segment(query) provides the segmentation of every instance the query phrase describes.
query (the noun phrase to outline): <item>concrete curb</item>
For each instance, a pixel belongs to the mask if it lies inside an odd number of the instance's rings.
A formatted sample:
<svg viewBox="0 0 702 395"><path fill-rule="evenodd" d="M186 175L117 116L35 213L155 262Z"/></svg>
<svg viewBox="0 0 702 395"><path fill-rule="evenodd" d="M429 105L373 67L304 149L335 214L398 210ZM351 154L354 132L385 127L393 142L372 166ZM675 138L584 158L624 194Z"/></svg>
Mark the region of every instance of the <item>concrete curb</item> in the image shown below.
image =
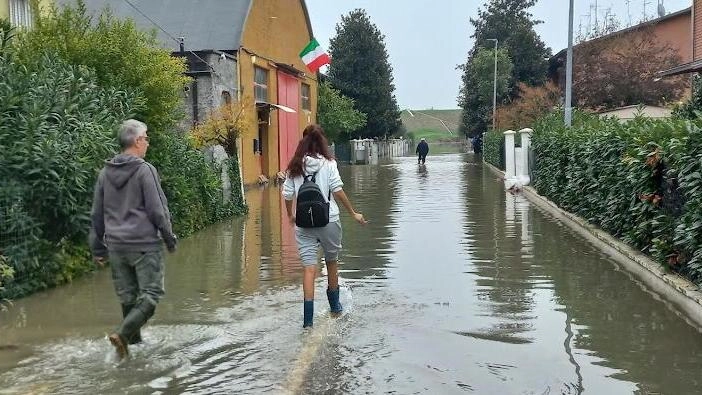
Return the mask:
<svg viewBox="0 0 702 395"><path fill-rule="evenodd" d="M562 209L546 198L538 194L534 188L526 186L523 191L525 197L530 201L583 236L591 243L623 265L625 269L634 275L646 286L647 290L670 302L674 305L698 326L702 326L702 293L698 286L676 274L668 272L659 264L644 254L576 215ZM484 166L503 178L504 172L484 161Z"/></svg>

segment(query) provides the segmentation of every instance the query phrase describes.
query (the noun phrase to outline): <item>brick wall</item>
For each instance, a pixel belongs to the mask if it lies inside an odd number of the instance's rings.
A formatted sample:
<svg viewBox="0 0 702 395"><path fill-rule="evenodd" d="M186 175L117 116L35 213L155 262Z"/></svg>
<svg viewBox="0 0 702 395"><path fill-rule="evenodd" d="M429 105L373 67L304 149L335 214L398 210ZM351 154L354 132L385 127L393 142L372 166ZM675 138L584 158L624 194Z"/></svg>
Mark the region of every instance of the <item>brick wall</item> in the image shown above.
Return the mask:
<svg viewBox="0 0 702 395"><path fill-rule="evenodd" d="M694 0L693 19L693 59L696 60L702 59L702 0Z"/></svg>

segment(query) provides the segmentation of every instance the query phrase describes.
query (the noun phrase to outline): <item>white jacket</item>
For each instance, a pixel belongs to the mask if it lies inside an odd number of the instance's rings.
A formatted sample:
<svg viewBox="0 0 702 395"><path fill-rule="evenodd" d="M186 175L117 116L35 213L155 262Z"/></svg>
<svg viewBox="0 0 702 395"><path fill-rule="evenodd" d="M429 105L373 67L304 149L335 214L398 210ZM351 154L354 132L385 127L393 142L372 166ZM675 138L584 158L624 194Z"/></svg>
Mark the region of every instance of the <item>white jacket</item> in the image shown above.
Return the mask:
<svg viewBox="0 0 702 395"><path fill-rule="evenodd" d="M330 207L330 222L335 222L339 221L339 209L334 199L333 193L342 189L343 183L339 174L336 161L327 159L320 156L316 157L308 156L304 156L304 169L305 175L313 175L316 171L315 182L320 188L325 197L329 197ZM302 176L298 176L293 178L287 177L283 185L282 196L289 201L293 200L304 180Z"/></svg>

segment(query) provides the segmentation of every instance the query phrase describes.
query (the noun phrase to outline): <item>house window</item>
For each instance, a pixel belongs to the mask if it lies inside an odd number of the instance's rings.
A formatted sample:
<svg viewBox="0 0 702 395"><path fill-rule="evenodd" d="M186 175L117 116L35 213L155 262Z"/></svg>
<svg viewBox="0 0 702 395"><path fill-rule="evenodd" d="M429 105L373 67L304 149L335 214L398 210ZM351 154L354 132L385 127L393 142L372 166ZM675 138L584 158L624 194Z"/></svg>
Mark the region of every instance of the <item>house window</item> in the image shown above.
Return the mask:
<svg viewBox="0 0 702 395"><path fill-rule="evenodd" d="M306 110L311 111L311 104L310 85L303 83L301 85L301 106L303 110Z"/></svg>
<svg viewBox="0 0 702 395"><path fill-rule="evenodd" d="M254 66L254 94L256 102L268 102L268 70L260 67Z"/></svg>
<svg viewBox="0 0 702 395"><path fill-rule="evenodd" d="M9 0L9 11L10 21L13 26L20 27L24 27L28 28L32 26L32 16L30 4L30 0Z"/></svg>

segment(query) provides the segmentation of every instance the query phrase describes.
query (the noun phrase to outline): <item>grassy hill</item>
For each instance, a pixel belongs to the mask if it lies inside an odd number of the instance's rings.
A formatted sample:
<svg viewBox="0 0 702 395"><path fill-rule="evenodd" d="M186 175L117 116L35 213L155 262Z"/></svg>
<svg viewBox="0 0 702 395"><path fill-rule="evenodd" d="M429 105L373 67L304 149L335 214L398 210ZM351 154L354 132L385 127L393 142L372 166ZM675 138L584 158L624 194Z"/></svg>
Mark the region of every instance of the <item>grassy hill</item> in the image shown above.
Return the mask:
<svg viewBox="0 0 702 395"><path fill-rule="evenodd" d="M438 110L432 109L424 110L410 110L414 116L410 115L407 110L401 111L401 120L409 135L418 140L423 137L429 141L450 140L459 140L460 136L458 130L460 119L461 109ZM443 120L454 135L450 134L438 119Z"/></svg>

